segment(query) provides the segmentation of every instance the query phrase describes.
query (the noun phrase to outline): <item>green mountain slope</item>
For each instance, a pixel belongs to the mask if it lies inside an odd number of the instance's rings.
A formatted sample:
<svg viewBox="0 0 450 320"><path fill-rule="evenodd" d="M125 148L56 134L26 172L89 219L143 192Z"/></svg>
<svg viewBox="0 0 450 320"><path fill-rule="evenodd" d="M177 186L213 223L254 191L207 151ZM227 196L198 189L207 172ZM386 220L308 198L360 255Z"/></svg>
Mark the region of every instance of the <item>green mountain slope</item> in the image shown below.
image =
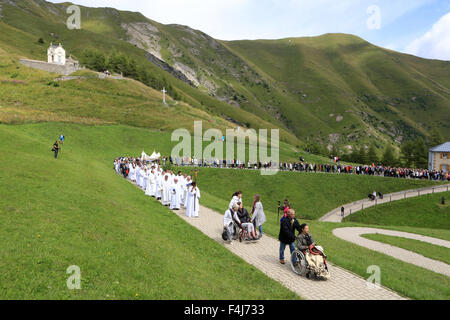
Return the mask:
<svg viewBox="0 0 450 320"><path fill-rule="evenodd" d="M268 127L280 127L284 140L296 145L307 140L318 140L326 146L334 144L344 147L373 143L379 148L390 143L398 147L401 142L420 136L427 138L431 128L437 128L443 136L450 136L450 62L422 59L377 47L355 36L342 34L329 34L319 37L248 41L222 41L214 39L203 32L179 25L164 25L148 19L139 13L121 11L110 8L93 8L81 7L82 30L69 30L63 26L68 16L64 11L70 3L56 4L34 0L3 1L3 18L1 44L20 54L41 59L45 57L45 45L37 46L36 39L42 37L46 43L59 40L75 56L80 56L85 48L93 48L109 54L113 50L125 53L158 77L163 77L181 94L185 102L241 125L255 128ZM19 41L13 40L7 31L12 26L20 34Z"/></svg>

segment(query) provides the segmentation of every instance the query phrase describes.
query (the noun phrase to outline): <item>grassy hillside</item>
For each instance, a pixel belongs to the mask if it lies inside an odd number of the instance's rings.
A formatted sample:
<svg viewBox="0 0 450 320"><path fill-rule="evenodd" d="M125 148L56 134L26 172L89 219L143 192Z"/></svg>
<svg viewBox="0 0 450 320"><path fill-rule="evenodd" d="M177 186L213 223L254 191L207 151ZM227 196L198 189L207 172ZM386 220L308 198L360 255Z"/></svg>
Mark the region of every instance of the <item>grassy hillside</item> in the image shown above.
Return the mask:
<svg viewBox="0 0 450 320"><path fill-rule="evenodd" d="M293 145L302 145L301 141L287 130L271 119L264 119L254 114L230 105L194 88L183 81L179 80L157 67L147 59L145 51L121 39L122 34L99 32L99 30L86 27L79 30L69 30L62 25L68 19L64 9L67 4L56 5L42 1L22 0L13 5L8 2L2 4L3 17L0 21L0 43L3 50L14 58L21 57L40 60L46 60L46 53L50 41L63 43L67 53L77 57L81 56L85 49L93 49L108 53L114 51L124 53L138 65L142 66L156 78L160 79L172 87L181 97L181 101L186 103L193 107L209 114L213 118L219 117L240 125L244 127L249 126L253 128L279 128L281 139ZM139 14L135 14L113 10L83 8L84 22L89 19L93 19L91 26L111 25L103 30L115 30L118 24L120 29L121 20L146 19ZM39 37L45 40L43 44L38 42ZM95 20L97 16L101 21ZM155 89L159 91L163 87Z"/></svg>
<svg viewBox="0 0 450 320"><path fill-rule="evenodd" d="M450 134L448 105L450 98L450 62L421 59L376 47L355 36L339 34L333 34L309 38L294 38L278 40L238 41L225 42L214 39L200 31L178 25L163 25L148 19L139 13L119 11L111 8L82 8L82 29L69 31L62 25L68 17L64 10L69 4L52 4L44 1L22 0L13 5L8 1L3 1L3 18L0 24L0 43L8 50L32 58L43 58L49 41L60 41L75 56L80 55L85 48L94 48L107 53L114 49L127 55L159 77L164 77L191 106L211 112L221 117L255 128L281 127L283 140L294 145L302 145L301 141L317 139L325 144L334 143L341 147L373 143L380 149L387 143L399 147L398 142L418 136L428 137L430 128L437 128L443 137ZM148 58L149 53L181 72L195 84L197 89L159 69ZM38 37L44 38L45 44L36 44Z"/></svg>
<svg viewBox="0 0 450 320"><path fill-rule="evenodd" d="M449 203L450 197L450 192L444 192L435 194L427 195L393 202L369 208L354 214L345 218L346 221L383 225L421 227L441 229L450 229L450 207ZM446 197L446 204L442 206L441 201L442 197Z"/></svg>
<svg viewBox="0 0 450 320"><path fill-rule="evenodd" d="M145 130L120 127L95 127L49 124L37 124L22 126L0 126L0 160L5 164L17 159L18 163L0 172L0 240L2 244L0 252L0 298L6 299L294 299L298 297L189 225L114 173L111 160L117 155L137 151L146 143L158 147L157 134ZM49 145L61 128L72 132L57 161L52 158ZM82 290L68 290L66 269L73 264L81 268ZM245 282L246 286L235 286Z"/></svg>
<svg viewBox="0 0 450 320"><path fill-rule="evenodd" d="M0 296L7 299L28 298L56 299L63 298L86 299L184 299L227 299L231 297L246 299L292 299L296 297L249 266L220 246L208 239L114 173L111 160L117 156L138 154L143 148L163 150L167 144L161 132L123 126L91 126L62 123L42 123L22 125L0 125L0 160L5 163L22 158L20 168L14 166L0 172L0 190L5 196L0 199L0 223L4 226L0 232L2 243L0 273L5 281L0 282ZM328 184L330 175L281 174L273 178L271 183L252 173L233 170L201 170L199 176L203 204L221 212L228 204L228 196L238 187L244 190L245 204L249 206L249 195L260 192L269 219L265 231L277 237L278 231L274 208L268 190L272 190L274 200L285 195L280 180L286 180L292 201L298 210L301 221L307 221L302 216L303 208L313 208L312 202L305 201L309 196L317 200L318 208L333 207L338 200L316 195L313 185ZM331 261L364 277L368 265L380 265L383 271L383 284L411 298L424 299L446 299L450 296L448 278L407 264L338 239L331 232L337 224L309 221L313 234L319 243L325 247ZM360 196L354 189L362 189L369 184L362 176L336 181L330 190L346 190L339 195L348 193L352 200ZM81 266L83 291L66 290L66 268L70 265ZM52 142L61 131L68 137L59 158L55 162L50 151ZM397 229L449 239L448 230L405 228ZM236 286L236 272L252 282L251 287ZM393 178L386 188L398 189L412 186ZM215 183L208 183L210 173L215 175ZM345 223L339 226L362 226ZM301 190L310 188L310 193ZM233 280L225 275L233 275Z"/></svg>

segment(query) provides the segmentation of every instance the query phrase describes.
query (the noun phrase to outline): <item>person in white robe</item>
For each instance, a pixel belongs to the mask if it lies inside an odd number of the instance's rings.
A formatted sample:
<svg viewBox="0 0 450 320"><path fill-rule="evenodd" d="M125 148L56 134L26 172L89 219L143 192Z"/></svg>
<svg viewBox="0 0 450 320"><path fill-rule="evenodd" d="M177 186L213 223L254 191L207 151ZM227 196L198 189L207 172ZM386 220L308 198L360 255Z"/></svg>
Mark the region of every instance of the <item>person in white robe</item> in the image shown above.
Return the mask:
<svg viewBox="0 0 450 320"><path fill-rule="evenodd" d="M159 201L162 197L162 173L158 171L156 172L155 181L156 181L155 188L155 196Z"/></svg>
<svg viewBox="0 0 450 320"><path fill-rule="evenodd" d="M143 181L142 188L144 190L146 190L148 181L149 172L147 168L148 167L144 167Z"/></svg>
<svg viewBox="0 0 450 320"><path fill-rule="evenodd" d="M181 188L180 203L183 207L184 205L184 192L186 180L185 179L185 175L184 177L180 171L177 177L179 183Z"/></svg>
<svg viewBox="0 0 450 320"><path fill-rule="evenodd" d="M255 195L254 200L254 204L252 210L252 222L259 231L258 239L262 237L263 233L263 225L266 221L266 217L263 208L263 206L260 200L260 196L259 195Z"/></svg>
<svg viewBox="0 0 450 320"><path fill-rule="evenodd" d="M191 177L192 176L187 176L186 180L183 186L183 194L184 204L184 208L187 208L187 202L188 196L187 198L188 189L192 182Z"/></svg>
<svg viewBox="0 0 450 320"><path fill-rule="evenodd" d="M171 187L171 192L170 209L173 210L179 210L181 207L181 197L182 191L181 184L179 184L177 177L176 179L175 177L174 182Z"/></svg>
<svg viewBox="0 0 450 320"><path fill-rule="evenodd" d="M199 188L197 186L196 182L193 182L188 188L187 197L186 212L186 216L189 217L199 217L199 201L200 197L201 197Z"/></svg>
<svg viewBox="0 0 450 320"><path fill-rule="evenodd" d="M237 216L237 212L239 208L240 207L236 204L231 208L227 209L227 210L224 215L223 222L224 226L224 230L226 230L228 237L228 242L232 245L232 241L234 232L234 225L233 218L238 218Z"/></svg>
<svg viewBox="0 0 450 320"><path fill-rule="evenodd" d="M156 186L155 173L153 169L149 172L147 183L146 190L145 194L149 196L153 196L154 197L156 193Z"/></svg>
<svg viewBox="0 0 450 320"><path fill-rule="evenodd" d="M141 189L142 187L142 170L140 166L137 166L136 171L136 183Z"/></svg>
<svg viewBox="0 0 450 320"><path fill-rule="evenodd" d="M134 162L129 168L129 177L132 182L135 182L136 180L136 170Z"/></svg>
<svg viewBox="0 0 450 320"><path fill-rule="evenodd" d="M164 179L162 183L162 198L161 200L163 205L165 206L169 206L170 204L170 190L171 184L169 178L169 174L165 174L167 175L164 175Z"/></svg>

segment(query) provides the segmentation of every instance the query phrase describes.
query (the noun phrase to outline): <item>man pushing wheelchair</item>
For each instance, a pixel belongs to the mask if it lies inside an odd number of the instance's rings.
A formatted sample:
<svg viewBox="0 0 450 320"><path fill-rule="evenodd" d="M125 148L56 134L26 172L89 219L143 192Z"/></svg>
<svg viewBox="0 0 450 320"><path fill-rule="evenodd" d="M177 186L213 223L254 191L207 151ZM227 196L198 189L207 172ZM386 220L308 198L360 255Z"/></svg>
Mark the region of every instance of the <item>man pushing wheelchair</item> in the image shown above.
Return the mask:
<svg viewBox="0 0 450 320"><path fill-rule="evenodd" d="M284 256L285 247L289 246L291 253L291 260L290 262L292 270L297 274L304 276L308 278L313 278L325 280L330 278L330 275L326 261L326 256L322 247L316 245L313 238L309 233L309 226L305 224L300 225L295 216L295 210L291 209L287 212L287 216L282 218L280 222L280 232L279 236L280 244L280 263L285 265ZM300 234L297 238L295 234L296 229ZM295 247L295 242L297 239L297 250Z"/></svg>

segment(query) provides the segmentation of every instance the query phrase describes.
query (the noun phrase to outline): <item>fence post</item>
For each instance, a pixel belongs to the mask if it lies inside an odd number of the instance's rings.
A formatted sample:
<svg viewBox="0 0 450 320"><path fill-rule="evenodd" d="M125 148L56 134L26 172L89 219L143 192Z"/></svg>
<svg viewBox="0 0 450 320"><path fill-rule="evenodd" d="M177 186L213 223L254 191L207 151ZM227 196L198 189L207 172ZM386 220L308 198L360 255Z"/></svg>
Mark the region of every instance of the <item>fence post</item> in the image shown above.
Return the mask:
<svg viewBox="0 0 450 320"><path fill-rule="evenodd" d="M364 210L364 202L362 202L362 209L360 210Z"/></svg>
<svg viewBox="0 0 450 320"><path fill-rule="evenodd" d="M392 202L392 195L390 195L390 202Z"/></svg>

